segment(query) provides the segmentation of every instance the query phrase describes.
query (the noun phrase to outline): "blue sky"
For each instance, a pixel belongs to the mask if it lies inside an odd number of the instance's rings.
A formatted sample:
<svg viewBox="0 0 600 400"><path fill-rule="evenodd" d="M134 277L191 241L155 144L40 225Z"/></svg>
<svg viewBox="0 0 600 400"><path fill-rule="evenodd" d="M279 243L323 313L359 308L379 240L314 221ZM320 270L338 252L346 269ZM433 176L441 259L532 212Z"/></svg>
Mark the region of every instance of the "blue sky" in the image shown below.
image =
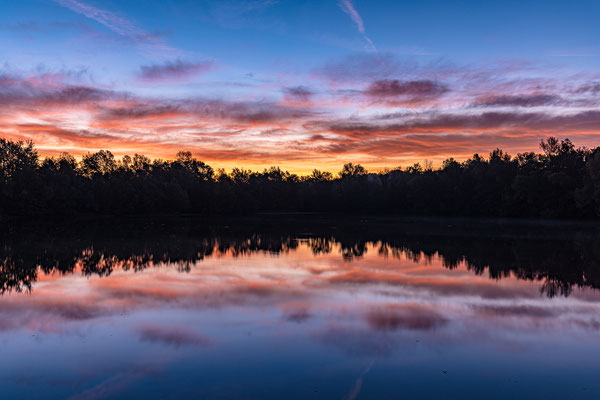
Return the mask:
<svg viewBox="0 0 600 400"><path fill-rule="evenodd" d="M117 154L141 151L166 157L176 148L198 149L198 156L226 167L242 162L254 167L266 162L305 171L313 165L331 168L347 159L379 168L428 158L438 162L447 156L466 157L473 151L486 152L499 145L513 151L535 150L537 141L546 135L571 136L577 144L594 145L596 116L584 113L597 109L599 93L600 38L597 20L600 13L600 2L518 1L333 1L153 1L27 0L3 3L0 15L0 84L0 99L8 110L0 114L3 136L34 140L48 155L65 150L80 154L103 147L113 147ZM500 122L496 129L473 122L456 127L423 129L407 121L407 114L421 122L442 115L481 117L484 113L501 111L536 120L570 116L556 131L528 122ZM64 100L74 88L98 91L95 96ZM342 120L367 129L358 133L336 129ZM399 131L386 124L391 114L404 116ZM119 123L100 124L108 110L119 113ZM464 138L470 134L474 140L468 146ZM62 99L58 102L41 101L52 97ZM158 107L160 116L148 111ZM583 131L568 124L587 127Z"/></svg>

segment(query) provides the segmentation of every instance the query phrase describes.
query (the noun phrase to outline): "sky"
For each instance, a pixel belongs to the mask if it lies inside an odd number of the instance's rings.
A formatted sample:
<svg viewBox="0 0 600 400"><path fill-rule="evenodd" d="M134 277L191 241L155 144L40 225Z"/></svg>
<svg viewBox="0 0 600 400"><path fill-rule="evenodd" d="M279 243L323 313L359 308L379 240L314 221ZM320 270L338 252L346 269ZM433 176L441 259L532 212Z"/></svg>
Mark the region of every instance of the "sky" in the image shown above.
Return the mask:
<svg viewBox="0 0 600 400"><path fill-rule="evenodd" d="M144 0L1 0L0 10L0 137L34 141L42 157L66 152L79 156L105 148L118 155L141 153L154 158L172 159L179 150L187 150L216 168L245 167L256 171L274 164L296 173L307 173L315 168L337 172L345 162L359 162L372 171L429 161L438 166L446 158L464 159L475 153L486 154L498 146L511 154L538 150L539 140L551 136L570 139L578 146L600 146L600 1L432 1L325 0L317 1L267 0L238 1Z"/></svg>

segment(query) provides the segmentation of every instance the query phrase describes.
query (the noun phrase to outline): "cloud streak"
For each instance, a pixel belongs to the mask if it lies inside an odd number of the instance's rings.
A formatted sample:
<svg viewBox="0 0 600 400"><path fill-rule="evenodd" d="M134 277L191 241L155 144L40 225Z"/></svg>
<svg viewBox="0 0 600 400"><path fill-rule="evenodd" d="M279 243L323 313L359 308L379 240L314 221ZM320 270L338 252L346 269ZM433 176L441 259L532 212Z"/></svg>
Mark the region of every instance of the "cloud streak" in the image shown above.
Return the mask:
<svg viewBox="0 0 600 400"><path fill-rule="evenodd" d="M342 11L348 15L356 25L359 33L360 33L368 44L369 49L376 50L376 48L372 41L366 34L363 20L351 0L339 0L338 4Z"/></svg>

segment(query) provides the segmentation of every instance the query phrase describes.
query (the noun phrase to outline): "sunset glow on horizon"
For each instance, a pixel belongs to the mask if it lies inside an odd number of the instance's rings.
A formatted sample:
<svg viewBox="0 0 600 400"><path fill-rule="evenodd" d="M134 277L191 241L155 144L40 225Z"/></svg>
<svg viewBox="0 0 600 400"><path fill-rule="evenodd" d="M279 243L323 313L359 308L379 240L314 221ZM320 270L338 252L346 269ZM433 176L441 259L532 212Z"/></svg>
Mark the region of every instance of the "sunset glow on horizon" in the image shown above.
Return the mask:
<svg viewBox="0 0 600 400"><path fill-rule="evenodd" d="M540 140L549 136L571 139L576 146L594 147L600 145L600 42L597 25L600 3L582 0L575 5L556 1L518 3L465 1L459 5L438 1L386 3L378 1L350 0L307 2L267 0L239 1L145 1L51 0L26 0L3 3L0 19L0 137L33 141L42 157L67 152L77 156L107 148L117 156L139 153L154 158L173 159L178 151L186 150L215 168L245 167L256 171L274 165L302 175L316 168L337 172L345 162L360 163L372 171L430 161L436 166L449 156L459 160L499 148L510 154L537 150Z"/></svg>

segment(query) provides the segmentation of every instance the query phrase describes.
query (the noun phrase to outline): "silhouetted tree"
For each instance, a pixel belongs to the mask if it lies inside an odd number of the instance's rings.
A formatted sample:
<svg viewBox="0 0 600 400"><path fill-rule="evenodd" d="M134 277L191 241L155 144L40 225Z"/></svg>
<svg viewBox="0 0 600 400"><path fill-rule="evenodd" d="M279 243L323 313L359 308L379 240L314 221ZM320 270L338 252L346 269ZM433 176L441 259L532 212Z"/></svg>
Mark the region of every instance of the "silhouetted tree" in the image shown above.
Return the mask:
<svg viewBox="0 0 600 400"><path fill-rule="evenodd" d="M7 180L13 178L18 174L28 169L33 169L37 167L38 161L38 156L37 152L34 148L33 142L29 141L25 142L21 141L11 141L6 139L0 138L0 178Z"/></svg>
<svg viewBox="0 0 600 400"><path fill-rule="evenodd" d="M355 165L352 163L348 163L343 165L343 167L339 174L341 178L353 178L363 176L367 174L367 172L363 166L359 164Z"/></svg>

